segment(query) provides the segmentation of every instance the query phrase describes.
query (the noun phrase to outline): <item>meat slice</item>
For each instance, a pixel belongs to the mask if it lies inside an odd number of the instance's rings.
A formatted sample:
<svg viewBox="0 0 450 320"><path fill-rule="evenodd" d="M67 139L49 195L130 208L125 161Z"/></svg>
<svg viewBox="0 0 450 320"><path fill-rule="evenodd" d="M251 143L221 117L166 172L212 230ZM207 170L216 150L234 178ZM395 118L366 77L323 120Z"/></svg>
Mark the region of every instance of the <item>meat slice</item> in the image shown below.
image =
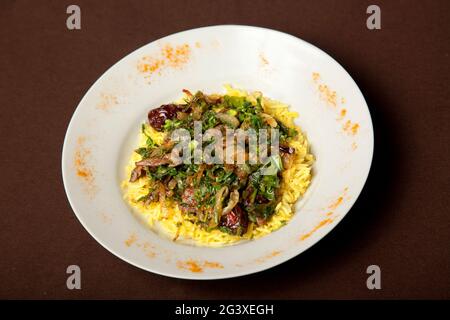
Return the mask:
<svg viewBox="0 0 450 320"><path fill-rule="evenodd" d="M136 162L136 166L141 166L154 167L162 165L171 164L170 155L166 155L162 157L149 158Z"/></svg>
<svg viewBox="0 0 450 320"><path fill-rule="evenodd" d="M181 197L182 199L181 209L184 211L191 212L196 212L197 210L197 206L198 204L195 198L195 190L193 187L189 187L184 190L184 191Z"/></svg>
<svg viewBox="0 0 450 320"><path fill-rule="evenodd" d="M136 181L145 174L145 171L143 166L138 165L132 170L131 174L129 182L134 182Z"/></svg>

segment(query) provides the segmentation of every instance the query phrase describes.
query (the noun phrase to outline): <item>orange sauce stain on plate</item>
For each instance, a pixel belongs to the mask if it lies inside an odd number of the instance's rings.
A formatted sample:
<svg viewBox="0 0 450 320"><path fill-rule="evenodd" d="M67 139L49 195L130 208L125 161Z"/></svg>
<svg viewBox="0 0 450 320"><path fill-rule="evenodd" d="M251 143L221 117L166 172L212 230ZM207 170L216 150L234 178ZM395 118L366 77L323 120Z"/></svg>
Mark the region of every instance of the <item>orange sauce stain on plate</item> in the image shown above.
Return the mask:
<svg viewBox="0 0 450 320"><path fill-rule="evenodd" d="M344 108L340 110L340 116L339 120L341 120L346 116L347 110Z"/></svg>
<svg viewBox="0 0 450 320"><path fill-rule="evenodd" d="M155 74L161 74L162 70L169 68L176 69L180 69L189 62L191 54L191 48L189 44L185 43L186 44L182 44L174 46L170 44L167 44L162 47L158 53L159 54L145 56L140 59L137 67L139 72L143 73L147 76L151 76ZM200 47L200 44L196 42L196 47Z"/></svg>
<svg viewBox="0 0 450 320"><path fill-rule="evenodd" d="M155 246L148 242L138 242L138 237L133 232L125 241L125 245L130 248L133 244L137 247L141 249L146 256L150 258L154 258L157 254L155 250Z"/></svg>
<svg viewBox="0 0 450 320"><path fill-rule="evenodd" d="M137 241L137 236L133 233L127 238L129 239L125 240L125 244L128 248L129 247Z"/></svg>
<svg viewBox="0 0 450 320"><path fill-rule="evenodd" d="M155 246L148 242L144 242L142 243L138 243L137 246L141 248L142 248L143 252L145 253L147 257L152 258L153 258L157 255L155 251L154 252Z"/></svg>
<svg viewBox="0 0 450 320"><path fill-rule="evenodd" d="M325 84L320 81L321 77L319 73L315 72L312 73L312 78L315 83L316 83L318 91L319 91L321 99L322 99L328 103L326 104L332 105L330 106L336 107L337 105L337 95L336 91L332 90L329 86Z"/></svg>
<svg viewBox="0 0 450 320"><path fill-rule="evenodd" d="M343 201L344 198L341 195L339 198L332 203L329 207L329 208L333 210L337 208Z"/></svg>
<svg viewBox="0 0 450 320"><path fill-rule="evenodd" d="M208 268L223 269L223 265L222 265L219 263L215 262L211 262L205 261L204 263L204 267Z"/></svg>
<svg viewBox="0 0 450 320"><path fill-rule="evenodd" d="M308 238L315 232L324 226L329 224L333 222L335 220L332 218L327 218L323 220L310 231L307 233L300 236L300 240L302 241L307 239Z"/></svg>
<svg viewBox="0 0 450 320"><path fill-rule="evenodd" d="M321 94L322 99L326 101L328 104L333 106L334 107L338 106L337 105L337 92L331 89L326 85L324 84L320 84L318 87L319 91Z"/></svg>
<svg viewBox="0 0 450 320"><path fill-rule="evenodd" d="M334 210L340 205L341 205L344 200L344 196L345 198L348 190L348 187L345 187L341 196L340 196L330 204L328 208L332 210Z"/></svg>
<svg viewBox="0 0 450 320"><path fill-rule="evenodd" d="M320 79L320 74L316 72L313 72L312 75L313 81L316 82Z"/></svg>
<svg viewBox="0 0 450 320"><path fill-rule="evenodd" d="M100 214L101 220L102 218L103 223L108 224L110 225L112 222L112 217L106 213L105 212L101 212Z"/></svg>
<svg viewBox="0 0 450 320"><path fill-rule="evenodd" d="M325 214L326 218L321 221L310 231L300 236L300 240L304 240L308 238L315 232L326 225L330 224L331 223L335 220L336 216L334 218L333 216L334 212L333 212L337 207L341 205L346 197L348 191L348 187L345 187L343 191L341 196L340 196L329 205L328 209L332 210L330 211L329 211Z"/></svg>
<svg viewBox="0 0 450 320"><path fill-rule="evenodd" d="M198 265L198 263L192 260L189 260L184 262L179 262L178 261L177 266L182 269L186 269L194 273L198 273L203 272L203 268Z"/></svg>
<svg viewBox="0 0 450 320"><path fill-rule="evenodd" d="M118 101L117 97L111 94L107 94L103 93L100 96L100 100L97 105L96 107L101 110L105 110L104 111L108 110L115 105L119 104L118 103Z"/></svg>
<svg viewBox="0 0 450 320"><path fill-rule="evenodd" d="M346 103L344 96L339 99L337 93L328 86L321 81L321 77L319 73L313 71L312 78L317 87L320 94L321 99L325 101L329 105L333 107L337 107L339 103L342 105ZM359 123L352 122L351 120L347 120L344 124L342 128L344 132L350 135L356 135L360 127ZM342 120L346 117L348 112L346 108L341 108L337 119L338 121Z"/></svg>
<svg viewBox="0 0 450 320"><path fill-rule="evenodd" d="M260 258L256 259L257 262L262 263L272 258L277 256L283 252L281 251L275 250L270 253Z"/></svg>
<svg viewBox="0 0 450 320"><path fill-rule="evenodd" d="M185 269L190 271L194 273L199 273L203 272L205 268L219 269L223 269L223 265L217 262L210 262L208 261L200 262L190 259L189 260L183 261L178 261L177 263L177 267L181 269Z"/></svg>
<svg viewBox="0 0 450 320"><path fill-rule="evenodd" d="M91 153L91 151L85 146L86 138L82 136L77 139L77 143L75 151L74 159L74 163L77 176L85 183L85 190L91 198L95 194L96 190L95 179L94 180L93 170L88 163L88 159Z"/></svg>
<svg viewBox="0 0 450 320"><path fill-rule="evenodd" d="M269 63L269 62L263 53L260 53L259 55L260 65L264 67L268 65Z"/></svg>
<svg viewBox="0 0 450 320"><path fill-rule="evenodd" d="M354 123L350 120L347 120L343 126L343 131L350 135L356 135L358 131L360 126L358 123Z"/></svg>

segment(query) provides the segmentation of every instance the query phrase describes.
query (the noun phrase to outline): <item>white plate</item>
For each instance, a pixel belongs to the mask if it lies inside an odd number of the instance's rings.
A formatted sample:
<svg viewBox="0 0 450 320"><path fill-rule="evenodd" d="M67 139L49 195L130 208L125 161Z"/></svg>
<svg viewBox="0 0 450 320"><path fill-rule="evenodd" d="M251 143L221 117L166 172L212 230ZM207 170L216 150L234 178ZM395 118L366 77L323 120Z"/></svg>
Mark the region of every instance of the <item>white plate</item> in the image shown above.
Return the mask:
<svg viewBox="0 0 450 320"><path fill-rule="evenodd" d="M64 142L62 161L63 180L68 198L75 213L82 224L95 239L112 253L133 265L152 272L172 277L194 279L214 279L234 277L257 272L277 265L299 254L317 242L335 227L350 209L363 188L370 168L373 151L373 129L367 105L358 87L346 71L326 53L308 43L289 35L272 30L247 26L226 25L195 29L171 35L141 47L118 62L100 77L81 100L70 122ZM148 110L179 98L182 88L210 93L223 91L222 86L228 83L242 89L262 91L266 96L287 103L300 114L298 122L308 137L317 160L315 164L313 181L304 198L298 203L295 216L286 226L261 239L221 248L207 248L178 244L159 236L137 219L122 198L120 183L124 178L124 167L136 145L140 124L145 121ZM170 55L170 48L179 51L176 55ZM143 72L143 60L147 65L147 71Z"/></svg>

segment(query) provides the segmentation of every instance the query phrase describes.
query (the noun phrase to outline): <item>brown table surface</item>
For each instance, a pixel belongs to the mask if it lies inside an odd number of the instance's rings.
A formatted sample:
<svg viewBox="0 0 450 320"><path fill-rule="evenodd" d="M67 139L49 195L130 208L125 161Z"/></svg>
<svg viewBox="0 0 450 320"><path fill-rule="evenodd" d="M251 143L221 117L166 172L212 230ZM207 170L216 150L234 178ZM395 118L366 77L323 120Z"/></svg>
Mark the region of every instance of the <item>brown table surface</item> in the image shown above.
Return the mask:
<svg viewBox="0 0 450 320"><path fill-rule="evenodd" d="M449 1L375 1L382 9L382 30L370 31L366 28L366 9L373 1L128 1L24 1L2 0L0 4L0 137L1 141L0 298L274 298L302 299L317 298L373 299L386 298L450 298L450 288L449 115ZM196 27L217 24L248 24L276 29L299 37L325 50L341 63L355 79L367 100L373 120L375 133L375 154L369 179L360 197L348 215L329 235L308 251L281 265L260 273L235 279L214 281L192 281L173 279L146 272L121 261L99 245L81 226L68 203L61 178L61 153L64 135L71 116L81 98L94 81L114 63L138 47L171 33ZM69 31L66 27L66 6L77 3L82 10L82 31ZM382 272L382 290L369 291L366 287L366 267L372 264L380 265ZM66 266L78 264L82 271L82 291L66 289Z"/></svg>

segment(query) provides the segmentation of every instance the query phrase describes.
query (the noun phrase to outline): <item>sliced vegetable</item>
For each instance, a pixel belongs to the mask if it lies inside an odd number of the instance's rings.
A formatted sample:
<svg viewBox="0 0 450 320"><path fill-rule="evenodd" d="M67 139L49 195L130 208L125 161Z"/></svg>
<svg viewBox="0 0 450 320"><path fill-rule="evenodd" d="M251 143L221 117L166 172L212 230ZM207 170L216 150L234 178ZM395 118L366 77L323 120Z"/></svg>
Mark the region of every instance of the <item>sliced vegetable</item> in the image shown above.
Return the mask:
<svg viewBox="0 0 450 320"><path fill-rule="evenodd" d="M223 209L223 202L226 197L227 196L229 191L227 186L223 186L216 194L215 198L214 215L214 220L212 226L217 226L222 215Z"/></svg>

